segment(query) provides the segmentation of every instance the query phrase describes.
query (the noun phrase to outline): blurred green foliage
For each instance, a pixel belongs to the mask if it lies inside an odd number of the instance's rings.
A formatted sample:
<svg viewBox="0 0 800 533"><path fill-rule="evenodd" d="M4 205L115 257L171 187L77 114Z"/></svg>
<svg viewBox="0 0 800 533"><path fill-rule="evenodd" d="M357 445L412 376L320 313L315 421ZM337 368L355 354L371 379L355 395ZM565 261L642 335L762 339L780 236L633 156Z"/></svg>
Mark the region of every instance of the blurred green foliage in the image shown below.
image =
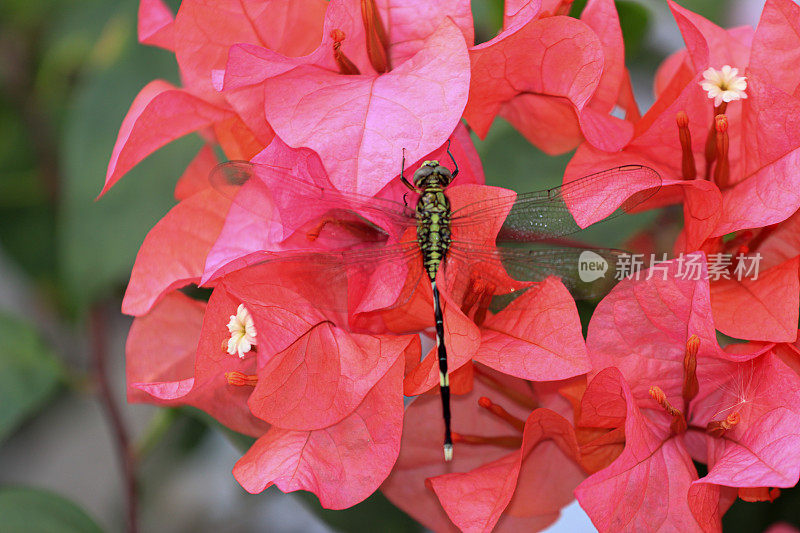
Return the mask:
<svg viewBox="0 0 800 533"><path fill-rule="evenodd" d="M0 443L27 417L36 412L54 392L63 376L63 368L51 349L42 340L33 325L23 322L16 318L0 313L0 337L2 344L0 351Z"/></svg>
<svg viewBox="0 0 800 533"><path fill-rule="evenodd" d="M201 145L201 141L194 137L184 138L159 151L129 172L108 194L95 202L95 197L102 187L107 165L121 121L138 91L155 77L177 83L177 68L172 55L161 50L137 45L135 37L135 6L127 4L117 8L106 24L107 31L100 37L93 50L97 61L87 69L74 89L60 146L62 161L62 193L59 198L58 237L59 273L71 310L79 312L98 299L119 294L127 279L137 250L147 232L174 204L172 193L176 181Z"/></svg>
<svg viewBox="0 0 800 533"><path fill-rule="evenodd" d="M103 185L105 171L121 121L138 91L155 77L177 82L177 68L171 53L137 44L135 2L89 0L65 2L11 2L3 4L3 90L0 99L0 169L0 238L4 251L14 258L61 309L80 316L94 300L119 295L128 277L137 250L146 233L173 204L172 193L173 185L202 142L192 137L178 141L137 166L102 201L93 201Z"/></svg>
<svg viewBox="0 0 800 533"><path fill-rule="evenodd" d="M37 489L12 487L0 489L0 533L102 533L101 529L86 513L69 501L51 492Z"/></svg>

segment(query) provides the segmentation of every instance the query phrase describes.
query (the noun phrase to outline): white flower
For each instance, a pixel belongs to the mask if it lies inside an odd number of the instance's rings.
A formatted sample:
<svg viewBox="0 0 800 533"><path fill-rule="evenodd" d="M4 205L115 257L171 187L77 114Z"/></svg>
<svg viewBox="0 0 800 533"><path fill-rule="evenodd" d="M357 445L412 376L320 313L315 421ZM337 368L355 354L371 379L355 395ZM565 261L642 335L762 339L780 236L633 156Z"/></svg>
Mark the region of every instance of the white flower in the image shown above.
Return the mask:
<svg viewBox="0 0 800 533"><path fill-rule="evenodd" d="M236 315L230 315L230 321L227 326L231 335L228 341L227 352L232 355L238 354L240 358L244 357L246 353L250 351L252 346L256 344L256 331L253 319L245 306L241 303L237 309Z"/></svg>
<svg viewBox="0 0 800 533"><path fill-rule="evenodd" d="M729 102L747 98L746 90L747 86L746 76L738 76L738 68L733 68L729 65L724 65L720 71L713 68L709 68L703 72L704 81L700 82L703 89L708 92L708 97L714 100L714 105L718 106L723 102Z"/></svg>

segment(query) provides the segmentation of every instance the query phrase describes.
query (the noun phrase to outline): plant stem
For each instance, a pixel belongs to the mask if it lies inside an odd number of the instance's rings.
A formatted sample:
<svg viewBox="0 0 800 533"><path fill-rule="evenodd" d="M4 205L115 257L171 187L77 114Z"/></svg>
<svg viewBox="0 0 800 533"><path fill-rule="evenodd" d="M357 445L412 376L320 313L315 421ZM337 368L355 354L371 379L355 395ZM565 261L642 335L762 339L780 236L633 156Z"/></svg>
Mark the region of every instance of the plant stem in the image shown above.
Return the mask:
<svg viewBox="0 0 800 533"><path fill-rule="evenodd" d="M93 368L96 381L99 386L99 395L112 428L125 482L127 509L127 533L138 533L137 514L136 458L132 449L126 427L118 406L114 399L108 379L106 367L107 355L107 327L104 309L101 304L96 304L92 309L90 315L90 333Z"/></svg>

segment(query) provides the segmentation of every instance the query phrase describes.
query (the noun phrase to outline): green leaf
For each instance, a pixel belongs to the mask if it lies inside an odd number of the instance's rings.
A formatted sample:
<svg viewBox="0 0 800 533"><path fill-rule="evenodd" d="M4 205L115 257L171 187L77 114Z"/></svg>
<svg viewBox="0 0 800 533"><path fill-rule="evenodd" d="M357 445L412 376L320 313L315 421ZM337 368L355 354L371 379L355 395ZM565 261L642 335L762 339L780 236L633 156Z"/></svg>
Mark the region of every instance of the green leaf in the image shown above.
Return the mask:
<svg viewBox="0 0 800 533"><path fill-rule="evenodd" d="M135 96L144 85L156 77L175 80L177 71L173 57L167 52L139 45L135 39L135 11L129 9L113 16L98 44L117 43L109 46L119 50L119 57L110 59L98 52L93 70L87 73L76 88L67 119L61 149L64 166L60 215L59 254L62 277L72 311L81 312L94 300L120 292L128 280L136 253L147 232L175 203L172 195L175 183L202 144L196 136L181 139L160 150L133 169L102 199L94 201L102 187L110 155L122 120Z"/></svg>
<svg viewBox="0 0 800 533"><path fill-rule="evenodd" d="M101 533L102 529L80 508L75 504L64 498L52 492L37 489L25 488L1 488L0 493L0 533Z"/></svg>
<svg viewBox="0 0 800 533"><path fill-rule="evenodd" d="M30 325L10 316L0 314L0 387L0 443L25 419L38 411L56 389L62 376L62 368L50 349L41 339Z"/></svg>
<svg viewBox="0 0 800 533"><path fill-rule="evenodd" d="M625 44L626 62L636 57L640 52L645 35L649 26L650 13L647 7L634 0L616 0L615 4L618 14ZM576 0L572 5L569 15L578 19L587 5L587 0Z"/></svg>
<svg viewBox="0 0 800 533"><path fill-rule="evenodd" d="M350 533L370 533L376 531L387 533L415 533L423 531L422 526L392 504L381 492L377 491L364 501L348 509L334 511L322 508L316 496L311 493L303 491L297 491L296 493L310 511L327 524L340 531L346 531Z"/></svg>
<svg viewBox="0 0 800 533"><path fill-rule="evenodd" d="M650 12L646 7L637 2L624 0L618 0L616 4L623 36L625 46L626 62L636 58L642 50L642 45L649 29L650 21Z"/></svg>
<svg viewBox="0 0 800 533"><path fill-rule="evenodd" d="M473 17L475 36L475 44L480 44L489 40L495 37L502 27L504 14L504 6L502 0L473 0L470 5Z"/></svg>
<svg viewBox="0 0 800 533"><path fill-rule="evenodd" d="M483 165L487 185L500 186L521 192L542 189L559 185L572 153L556 156L549 156L532 145L505 120L498 117L494 122L486 138L482 141L473 135L473 137Z"/></svg>
<svg viewBox="0 0 800 533"><path fill-rule="evenodd" d="M682 0L679 4L683 7L698 14L723 27L727 27L727 16L728 18L732 9L730 0L726 1L692 0Z"/></svg>
<svg viewBox="0 0 800 533"><path fill-rule="evenodd" d="M18 264L36 282L46 281L52 283L55 271L55 263L53 251L55 240L55 218L52 204L49 200L44 180L38 171L40 160L31 139L36 136L29 119L25 118L20 108L19 93L12 95L12 90L0 95L0 122L3 126L0 130L0 171L0 239L4 252Z"/></svg>
<svg viewBox="0 0 800 533"><path fill-rule="evenodd" d="M257 440L253 437L239 433L225 426L207 413L197 408L189 406L184 406L179 409L187 415L197 420L218 431L238 450L244 454Z"/></svg>

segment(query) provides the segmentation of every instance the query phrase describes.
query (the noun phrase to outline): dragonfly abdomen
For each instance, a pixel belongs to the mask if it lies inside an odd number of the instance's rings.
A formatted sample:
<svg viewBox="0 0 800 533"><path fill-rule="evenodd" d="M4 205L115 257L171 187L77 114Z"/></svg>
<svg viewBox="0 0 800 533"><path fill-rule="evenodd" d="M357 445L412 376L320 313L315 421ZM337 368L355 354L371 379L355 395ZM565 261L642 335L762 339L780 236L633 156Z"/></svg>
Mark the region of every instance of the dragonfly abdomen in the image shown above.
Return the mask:
<svg viewBox="0 0 800 533"><path fill-rule="evenodd" d="M450 245L450 214L451 210L449 201L442 187L436 184L424 188L416 207L417 229L417 239L422 255L424 267L432 282L434 281L439 268L446 255Z"/></svg>

